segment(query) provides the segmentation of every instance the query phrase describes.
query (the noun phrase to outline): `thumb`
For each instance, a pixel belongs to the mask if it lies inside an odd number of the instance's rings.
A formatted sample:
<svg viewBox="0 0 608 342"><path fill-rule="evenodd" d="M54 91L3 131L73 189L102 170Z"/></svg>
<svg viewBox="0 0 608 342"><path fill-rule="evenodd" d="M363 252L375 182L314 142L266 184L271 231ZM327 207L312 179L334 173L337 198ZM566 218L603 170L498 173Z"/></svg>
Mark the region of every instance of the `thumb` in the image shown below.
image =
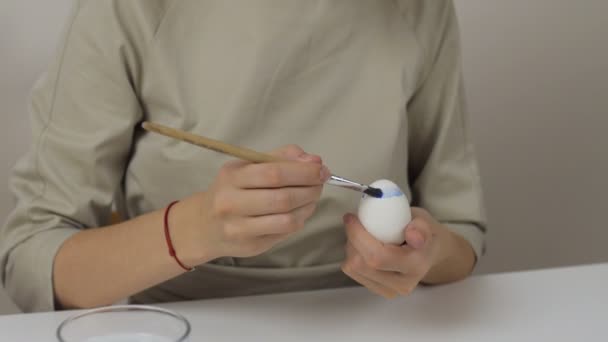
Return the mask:
<svg viewBox="0 0 608 342"><path fill-rule="evenodd" d="M405 238L407 245L415 249L419 249L424 247L430 239L431 235L430 228L428 224L424 221L419 219L415 219L406 227L405 232Z"/></svg>

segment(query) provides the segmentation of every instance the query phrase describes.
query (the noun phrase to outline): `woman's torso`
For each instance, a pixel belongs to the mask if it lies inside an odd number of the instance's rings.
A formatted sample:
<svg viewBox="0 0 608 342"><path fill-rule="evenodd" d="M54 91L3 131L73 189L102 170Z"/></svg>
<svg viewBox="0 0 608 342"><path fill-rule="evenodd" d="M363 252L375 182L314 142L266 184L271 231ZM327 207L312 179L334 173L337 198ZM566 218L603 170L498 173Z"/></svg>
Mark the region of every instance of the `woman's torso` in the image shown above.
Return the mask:
<svg viewBox="0 0 608 342"><path fill-rule="evenodd" d="M264 151L286 144L298 144L309 152L319 154L334 173L363 182L384 178L392 179L407 190L407 127L406 104L414 89L423 59L417 41L394 1L304 1L294 0L210 1L178 1L166 14L153 42L142 57L142 77L136 83L146 119L214 138ZM341 218L344 213L356 211L359 197L354 191L326 187L316 212L303 230L263 255L247 259L224 258L137 295L133 300L143 302L214 297L342 286L352 283L339 271L345 240ZM123 186L125 215L132 217L163 207L169 202L206 189L228 157L146 132L137 136Z"/></svg>

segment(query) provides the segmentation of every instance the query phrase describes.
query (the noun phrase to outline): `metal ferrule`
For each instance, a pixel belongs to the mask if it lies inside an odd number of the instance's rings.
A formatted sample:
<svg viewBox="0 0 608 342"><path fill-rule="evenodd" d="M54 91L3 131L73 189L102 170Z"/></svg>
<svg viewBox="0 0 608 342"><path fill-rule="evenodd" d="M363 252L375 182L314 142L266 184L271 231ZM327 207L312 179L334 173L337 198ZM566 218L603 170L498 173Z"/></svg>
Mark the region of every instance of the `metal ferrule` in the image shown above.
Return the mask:
<svg viewBox="0 0 608 342"><path fill-rule="evenodd" d="M325 183L336 186L350 189L362 192L366 190L368 186L349 180L335 175L332 175L328 181Z"/></svg>

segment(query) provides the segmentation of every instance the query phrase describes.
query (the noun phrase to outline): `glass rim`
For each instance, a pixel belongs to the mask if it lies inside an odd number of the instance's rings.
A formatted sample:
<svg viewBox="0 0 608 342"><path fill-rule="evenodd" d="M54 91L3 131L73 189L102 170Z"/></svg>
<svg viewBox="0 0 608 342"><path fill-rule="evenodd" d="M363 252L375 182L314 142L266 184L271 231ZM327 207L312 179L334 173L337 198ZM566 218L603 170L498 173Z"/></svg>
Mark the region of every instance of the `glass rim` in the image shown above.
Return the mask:
<svg viewBox="0 0 608 342"><path fill-rule="evenodd" d="M79 319L101 313L120 312L139 311L155 313L169 316L174 318L181 322L185 328L185 332L174 342L184 342L189 337L191 330L191 326L188 320L182 315L176 312L166 309L158 307L146 305L117 305L115 306L110 306L98 308L75 314L63 320L56 330L56 336L60 342L71 342L64 339L62 333L65 327Z"/></svg>

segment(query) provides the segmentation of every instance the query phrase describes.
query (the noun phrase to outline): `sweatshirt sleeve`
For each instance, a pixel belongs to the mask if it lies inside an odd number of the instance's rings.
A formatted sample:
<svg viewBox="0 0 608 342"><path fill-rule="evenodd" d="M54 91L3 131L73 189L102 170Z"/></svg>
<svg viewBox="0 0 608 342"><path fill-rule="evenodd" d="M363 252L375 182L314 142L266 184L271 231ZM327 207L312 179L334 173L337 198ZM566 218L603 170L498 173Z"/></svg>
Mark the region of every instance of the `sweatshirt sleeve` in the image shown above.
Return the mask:
<svg viewBox="0 0 608 342"><path fill-rule="evenodd" d="M134 129L143 116L136 93L139 68L138 62L144 52L143 44L151 39L160 16L160 1L124 1L97 0L93 1L77 1L67 26L56 58L46 74L34 88L30 102L31 146L27 154L15 165L9 184L17 204L0 230L0 278L4 287L19 307L26 312L54 310L53 265L55 256L60 247L70 236L83 229L105 226L109 223L114 196L120 188L132 146Z"/></svg>
<svg viewBox="0 0 608 342"><path fill-rule="evenodd" d="M409 174L414 204L428 210L434 217L468 241L479 258L484 253L486 225L480 178L474 148L469 135L469 126L463 84L458 24L454 7L452 1L413 1L406 10L406 14L415 31L425 53L425 62L417 90L409 102L407 107L409 126Z"/></svg>

